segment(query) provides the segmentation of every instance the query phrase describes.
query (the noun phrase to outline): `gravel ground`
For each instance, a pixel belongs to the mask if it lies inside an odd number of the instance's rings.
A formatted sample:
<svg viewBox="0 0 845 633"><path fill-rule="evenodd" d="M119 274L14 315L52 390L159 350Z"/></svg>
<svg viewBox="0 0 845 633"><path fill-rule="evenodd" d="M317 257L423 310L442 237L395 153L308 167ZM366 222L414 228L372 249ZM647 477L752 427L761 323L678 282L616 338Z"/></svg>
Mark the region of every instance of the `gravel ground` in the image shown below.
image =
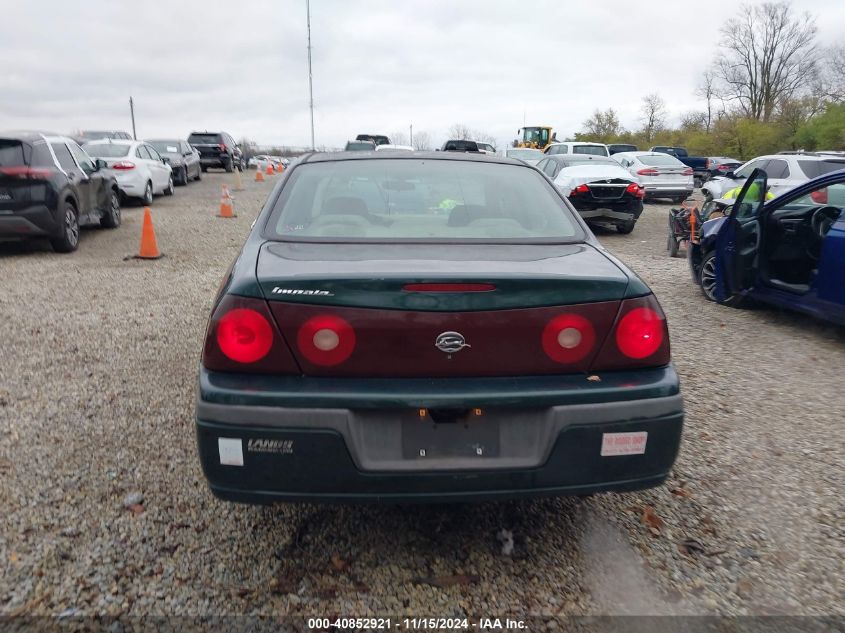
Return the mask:
<svg viewBox="0 0 845 633"><path fill-rule="evenodd" d="M688 410L683 449L670 480L664 487L635 494L454 506L238 506L217 501L208 492L196 457L192 417L197 363L204 327L216 286L246 235L272 184L248 181L236 201L236 220L216 219L221 185L232 176L210 172L203 181L154 201L153 216L163 259L154 262L123 259L137 250L142 208L126 208L120 229L84 231L77 254L54 255L45 244L0 244L0 312L4 324L0 385L0 614L214 614L257 613L453 615L621 614L845 614L842 492L845 332L807 318L769 309L735 310L707 303L689 280L685 261L665 253L667 204L650 204L632 235L600 234L601 240L649 282L666 310ZM513 554L503 555L497 533L504 528L513 533Z"/></svg>

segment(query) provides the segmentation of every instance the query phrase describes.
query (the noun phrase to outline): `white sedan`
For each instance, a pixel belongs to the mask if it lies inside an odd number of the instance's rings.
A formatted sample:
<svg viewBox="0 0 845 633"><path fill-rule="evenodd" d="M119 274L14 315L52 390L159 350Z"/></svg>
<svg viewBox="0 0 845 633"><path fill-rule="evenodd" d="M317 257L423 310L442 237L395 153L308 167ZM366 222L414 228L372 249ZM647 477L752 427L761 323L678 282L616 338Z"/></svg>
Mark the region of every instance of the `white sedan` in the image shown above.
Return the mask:
<svg viewBox="0 0 845 633"><path fill-rule="evenodd" d="M668 198L678 203L682 202L693 193L694 185L694 170L669 154L643 151L615 153L612 157L616 161L633 176L637 178L645 190L646 198Z"/></svg>
<svg viewBox="0 0 845 633"><path fill-rule="evenodd" d="M124 197L140 199L146 206L152 204L153 196L159 194L172 195L174 190L174 181L171 167L151 145L141 141L109 139L104 139L86 143L83 148L92 157L103 159L115 176L119 188Z"/></svg>

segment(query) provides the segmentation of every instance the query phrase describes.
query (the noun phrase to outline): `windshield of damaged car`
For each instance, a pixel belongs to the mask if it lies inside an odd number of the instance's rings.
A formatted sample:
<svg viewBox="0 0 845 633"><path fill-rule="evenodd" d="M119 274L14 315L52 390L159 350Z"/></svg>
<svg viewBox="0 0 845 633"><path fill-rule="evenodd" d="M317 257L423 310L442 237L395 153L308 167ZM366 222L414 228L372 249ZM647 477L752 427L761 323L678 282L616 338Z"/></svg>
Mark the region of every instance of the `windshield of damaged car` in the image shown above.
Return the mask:
<svg viewBox="0 0 845 633"><path fill-rule="evenodd" d="M268 224L275 237L287 240L345 242L368 241L451 241L564 242L579 241L584 236L571 211L544 178L537 172L524 166L445 160L417 159L355 160L304 164L295 169L276 203Z"/></svg>
<svg viewBox="0 0 845 633"><path fill-rule="evenodd" d="M123 144L101 143L89 143L82 146L89 156L97 158L115 158L127 156L129 152L130 146Z"/></svg>

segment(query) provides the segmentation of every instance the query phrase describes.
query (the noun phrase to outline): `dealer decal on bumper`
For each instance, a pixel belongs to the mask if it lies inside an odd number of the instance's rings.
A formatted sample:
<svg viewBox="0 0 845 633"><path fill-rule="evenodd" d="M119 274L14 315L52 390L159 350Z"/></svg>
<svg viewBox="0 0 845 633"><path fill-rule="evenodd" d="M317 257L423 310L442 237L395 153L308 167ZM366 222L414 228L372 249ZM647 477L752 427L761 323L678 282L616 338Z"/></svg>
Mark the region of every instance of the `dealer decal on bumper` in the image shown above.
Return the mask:
<svg viewBox="0 0 845 633"><path fill-rule="evenodd" d="M601 457L611 456L645 454L648 432L627 432L625 433L604 433L602 436Z"/></svg>
<svg viewBox="0 0 845 633"><path fill-rule="evenodd" d="M235 438L221 438L218 438L218 446L221 465L243 466L244 464L242 440Z"/></svg>

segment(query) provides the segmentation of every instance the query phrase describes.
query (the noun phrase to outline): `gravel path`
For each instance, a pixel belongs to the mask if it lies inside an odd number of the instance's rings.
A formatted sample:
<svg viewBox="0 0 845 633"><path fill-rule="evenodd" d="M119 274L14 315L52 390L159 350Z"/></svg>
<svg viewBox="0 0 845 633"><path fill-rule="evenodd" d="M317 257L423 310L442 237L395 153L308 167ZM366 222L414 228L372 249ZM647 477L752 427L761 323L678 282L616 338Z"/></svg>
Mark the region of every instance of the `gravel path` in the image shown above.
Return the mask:
<svg viewBox="0 0 845 633"><path fill-rule="evenodd" d="M472 614L752 613L843 614L843 442L845 332L799 316L767 309L739 311L707 303L690 281L684 259L669 259L665 251L667 204L650 204L632 235L601 234L600 239L650 283L670 317L674 358L682 378L688 416L682 453L667 486L636 494L455 506L284 506L269 508L232 505L215 500L207 490L196 458L192 420L197 361L207 316L218 282L242 243L272 183L245 182L247 191L236 193L236 220L216 219L221 185L232 177L209 172L204 180L154 202L153 217L164 259L150 263L123 258L136 252L142 213L140 207L126 208L121 229L84 231L78 253L56 256L43 244L0 244L0 312L4 326L0 370L0 614L190 614L258 613L459 615ZM503 528L513 532L514 553L503 556L497 534Z"/></svg>

